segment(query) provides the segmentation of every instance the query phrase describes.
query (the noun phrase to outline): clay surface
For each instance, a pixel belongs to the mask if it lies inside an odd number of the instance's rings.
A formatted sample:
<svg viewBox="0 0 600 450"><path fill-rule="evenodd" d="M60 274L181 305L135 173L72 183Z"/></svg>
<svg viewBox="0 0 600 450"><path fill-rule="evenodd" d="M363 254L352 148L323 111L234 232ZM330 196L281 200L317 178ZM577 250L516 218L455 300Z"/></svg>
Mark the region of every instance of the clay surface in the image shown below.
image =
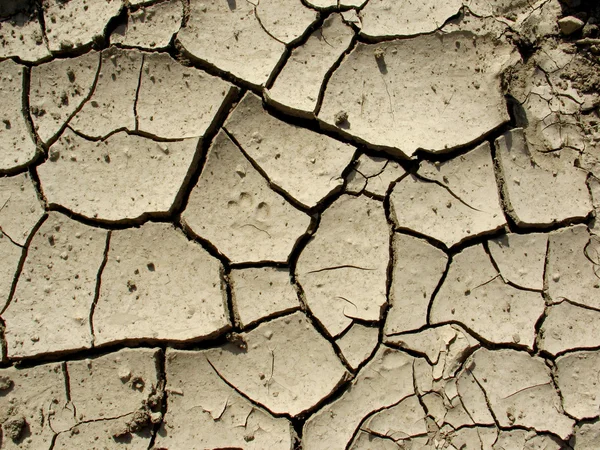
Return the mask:
<svg viewBox="0 0 600 450"><path fill-rule="evenodd" d="M376 146L396 148L404 155L411 156L419 148L435 152L445 151L453 147L470 143L508 120L497 79L503 65L510 61L511 47L495 43L487 37L479 37L463 32L452 32L443 36L429 35L372 45L359 43L334 73L327 86L319 116L327 125L340 127L347 133ZM336 123L335 115L343 111L346 115L346 121ZM486 53L489 58L482 62L478 52ZM429 64L421 64L426 59Z"/></svg>
<svg viewBox="0 0 600 450"><path fill-rule="evenodd" d="M196 151L197 139L188 139L166 143L122 132L112 135L103 141L91 141L68 129L50 149L51 156L38 170L42 189L49 203L59 205L85 217L109 221L117 221L142 217L149 214L165 214L171 209L186 178ZM165 184L156 183L158 179L165 180ZM86 183L82 180L92 180L93 184Z"/></svg>
<svg viewBox="0 0 600 450"><path fill-rule="evenodd" d="M286 418L275 418L261 408L255 406L244 397L239 394L221 378L207 358L206 352L197 352L168 350L166 364L168 403L167 415L157 436L156 447L171 447L190 446L194 449L245 446L249 444L248 448L258 449L265 448L287 450L292 446L291 424Z"/></svg>
<svg viewBox="0 0 600 450"><path fill-rule="evenodd" d="M180 44L190 55L233 75L253 85L264 85L285 49L285 45L273 37L264 29L255 12L254 4L248 1L222 2L215 2L205 3L199 0L191 0L190 5L190 16L187 26L177 34L177 39Z"/></svg>
<svg viewBox="0 0 600 450"><path fill-rule="evenodd" d="M222 266L219 261L195 243L191 242L179 231L168 224L147 223L139 229L118 230L112 233L106 265L102 273L99 296L93 318L96 345L136 339L182 341L210 337L226 329L229 324L225 298L220 277Z"/></svg>
<svg viewBox="0 0 600 450"><path fill-rule="evenodd" d="M2 101L2 123L0 127L0 148L2 148L2 155L0 159L0 170L7 170L22 166L32 160L36 154L36 147L32 137L29 132L24 114L23 93L23 73L24 67L10 60L0 61L0 97Z"/></svg>
<svg viewBox="0 0 600 450"><path fill-rule="evenodd" d="M105 28L109 20L118 15L123 5L122 0L71 0L67 1L57 0L42 0L45 25L45 33L47 37L49 49L53 52L62 51L89 45L94 41L102 37Z"/></svg>
<svg viewBox="0 0 600 450"><path fill-rule="evenodd" d="M154 53L144 56L144 61L136 104L137 120L137 128L141 131L161 138L172 139L177 139L202 136L213 121L225 100L236 91L234 87L218 78L188 67L183 66L165 54Z"/></svg>
<svg viewBox="0 0 600 450"><path fill-rule="evenodd" d="M0 450L252 449L257 450L598 450L600 446L600 300L600 4L589 0L0 0Z"/></svg>
<svg viewBox="0 0 600 450"><path fill-rule="evenodd" d="M286 262L296 241L307 229L311 219L269 188L267 180L255 169L237 146L230 139L225 132L221 131L209 150L205 166L198 182L191 192L189 201L182 218L195 234L211 242L223 254L233 262L254 262L261 261ZM262 243L257 247L256 242Z"/></svg>
<svg viewBox="0 0 600 450"><path fill-rule="evenodd" d="M424 164L417 176L411 175L398 182L393 189L390 198L393 221L399 230L409 229L433 238L450 247L474 236L493 232L501 228L506 222L501 208L497 187L493 180L493 165L488 144L484 144L467 154L442 164Z"/></svg>
<svg viewBox="0 0 600 450"><path fill-rule="evenodd" d="M325 197L343 184L342 172L351 161L355 148L319 134L278 121L264 110L259 98L251 94L247 94L237 107L225 124L225 129L235 138L249 158L263 170L271 183L279 188L305 207L313 207Z"/></svg>
<svg viewBox="0 0 600 450"><path fill-rule="evenodd" d="M351 42L353 35L352 29L346 24L340 14L334 14L325 20L322 27L313 32L306 42L300 47L295 48L270 89L265 92L267 100L293 113L304 115L314 113L321 92L324 78L333 65L348 48Z"/></svg>
<svg viewBox="0 0 600 450"><path fill-rule="evenodd" d="M344 195L323 214L318 231L301 254L296 270L298 280L304 291L307 306L332 337L337 336L350 326L354 318L371 321L379 321L382 309L386 303L386 275L389 253L388 235L374 231L384 230L387 226L382 205L377 201L364 197L355 197Z"/></svg>
<svg viewBox="0 0 600 450"><path fill-rule="evenodd" d="M117 43L126 46L153 49L166 48L169 44L174 34L180 29L183 16L183 5L181 0L167 0L167 1L143 7L129 15L127 24L117 28L110 37L111 43Z"/></svg>
<svg viewBox="0 0 600 450"><path fill-rule="evenodd" d="M33 67L31 71L31 83L29 97L30 109L35 131L43 142L47 142L54 138L78 110L86 99L90 96L100 67L100 55L94 51L72 59L56 60Z"/></svg>
<svg viewBox="0 0 600 450"><path fill-rule="evenodd" d="M291 283L289 270L272 267L263 267L261 268L233 269L229 277L232 288L232 300L237 323L243 328L265 319L300 308L297 293Z"/></svg>
<svg viewBox="0 0 600 450"><path fill-rule="evenodd" d="M92 339L89 320L90 309L94 300L98 272L104 256L107 235L106 231L78 223L59 213L50 213L33 238L11 301L2 315L6 324L5 335L9 355L14 358L30 357L41 354L90 348Z"/></svg>
<svg viewBox="0 0 600 450"><path fill-rule="evenodd" d="M24 246L32 230L44 213L43 207L38 197L38 194L30 177L26 173L10 177L0 178L0 231L12 241L18 245Z"/></svg>
<svg viewBox="0 0 600 450"><path fill-rule="evenodd" d="M206 357L213 368L221 377L238 390L273 413L297 416L311 409L327 397L346 376L346 372L329 343L320 335L302 312L298 312L262 324L252 331L240 335L241 340L207 352Z"/></svg>
<svg viewBox="0 0 600 450"><path fill-rule="evenodd" d="M532 349L535 337L535 324L544 311L544 301L540 293L517 289L505 283L496 271L482 246L474 246L468 248L454 257L443 285L433 301L431 311L431 319L433 323L442 323L457 320L485 339L497 343L510 343L524 345ZM461 302L455 301L461 297Z"/></svg>

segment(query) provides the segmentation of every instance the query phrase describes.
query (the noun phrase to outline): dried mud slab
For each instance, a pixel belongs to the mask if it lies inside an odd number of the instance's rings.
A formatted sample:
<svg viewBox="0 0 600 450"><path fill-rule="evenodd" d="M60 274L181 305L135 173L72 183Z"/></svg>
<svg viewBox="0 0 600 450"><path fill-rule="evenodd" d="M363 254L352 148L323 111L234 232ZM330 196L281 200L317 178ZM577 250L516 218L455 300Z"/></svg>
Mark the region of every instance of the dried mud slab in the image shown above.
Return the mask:
<svg viewBox="0 0 600 450"><path fill-rule="evenodd" d="M505 282L509 282L521 288L541 291L544 287L544 274L548 244L548 235L540 233L534 233L521 235L511 233L488 241L487 245L491 256Z"/></svg>
<svg viewBox="0 0 600 450"><path fill-rule="evenodd" d="M35 131L41 140L46 143L55 138L61 130L78 110L91 93L100 67L100 54L94 51L78 57L63 59L56 59L47 63L32 67L29 97L30 110Z"/></svg>
<svg viewBox="0 0 600 450"><path fill-rule="evenodd" d="M307 449L345 449L353 438L357 430L368 416L374 412L389 407L414 394L413 381L413 364L414 358L404 353L387 348L381 347L370 362L362 369L343 395L331 403L325 406L307 420L303 429L303 446Z"/></svg>
<svg viewBox="0 0 600 450"><path fill-rule="evenodd" d="M220 79L193 68L183 66L167 54L153 53L145 55L136 106L139 130L162 138L177 139L203 136L224 105L238 89Z"/></svg>
<svg viewBox="0 0 600 450"><path fill-rule="evenodd" d="M121 221L140 218L152 214L167 214L173 206L179 192L187 177L196 153L197 139L189 139L166 143L154 141L140 136L119 132L102 141L89 141L68 129L49 150L50 159L37 168L43 191L50 205L59 205L85 217L107 221Z"/></svg>
<svg viewBox="0 0 600 450"><path fill-rule="evenodd" d="M275 414L283 414L295 417L312 409L330 395L341 382L345 380L348 374L337 357L330 343L320 335L302 312L298 312L260 325L250 332L239 334L239 340L219 348L206 351L206 358L215 370L227 383L246 396Z"/></svg>
<svg viewBox="0 0 600 450"><path fill-rule="evenodd" d="M556 362L556 380L557 386L561 393L562 401L565 412L576 419L595 418L600 414L600 398L597 397L599 378L598 380L598 372L600 365L600 352L593 352L585 351L572 353L558 358Z"/></svg>
<svg viewBox="0 0 600 450"><path fill-rule="evenodd" d="M291 283L289 270L272 267L233 269L229 276L233 306L237 324L243 328L268 318L298 309L300 305L297 294Z"/></svg>
<svg viewBox="0 0 600 450"><path fill-rule="evenodd" d="M33 237L12 300L2 315L6 325L5 335L9 357L14 358L29 357L46 353L85 349L91 346L91 337L89 318L90 312L95 295L97 275L105 253L107 234L105 230L87 226L72 220L59 213L51 212Z"/></svg>
<svg viewBox="0 0 600 450"><path fill-rule="evenodd" d="M167 414L156 437L155 448L184 448L192 450L199 450L209 448L234 448L288 450L292 447L292 432L291 423L286 418L275 418L240 395L217 374L206 357L206 351L182 351L167 349L166 368Z"/></svg>
<svg viewBox="0 0 600 450"><path fill-rule="evenodd" d="M529 151L522 129L514 129L496 140L497 155L502 179L501 186L508 215L520 226L537 226L548 225L568 220L585 218L592 210L591 199L585 182L587 175L584 171L576 168L572 165L552 156L542 154L534 155ZM532 196L530 192L535 192L539 195Z"/></svg>
<svg viewBox="0 0 600 450"><path fill-rule="evenodd" d="M250 1L205 3L200 0L190 0L190 15L187 25L178 33L177 40L184 50L192 56L233 75L253 85L258 86L265 84L285 50L285 44L276 40L265 31L255 13L255 6Z"/></svg>
<svg viewBox="0 0 600 450"><path fill-rule="evenodd" d="M269 181L305 207L310 208L315 206L328 195L342 186L343 182L342 173L352 160L356 148L328 137L303 128L285 123L268 114L263 108L261 99L250 92L241 101L225 124L226 131L233 136L250 159L264 171Z"/></svg>
<svg viewBox="0 0 600 450"><path fill-rule="evenodd" d="M443 284L433 301L430 313L431 323L441 323L456 321L486 340L495 343L518 344L533 348L536 333L535 324L544 311L545 303L541 293L517 289L505 283L495 269L481 244L467 248L454 256Z"/></svg>
<svg viewBox="0 0 600 450"><path fill-rule="evenodd" d="M362 23L361 34L369 38L400 36L409 36L424 33L429 33L441 28L445 21L458 13L463 4L463 0L453 0L441 2L434 0L418 1L370 0L359 14Z"/></svg>
<svg viewBox="0 0 600 450"><path fill-rule="evenodd" d="M30 162L37 154L36 147L27 125L23 101L24 67L10 60L0 61L0 102L2 106L0 130L0 148L2 152L0 159L0 171L5 171L17 168Z"/></svg>
<svg viewBox="0 0 600 450"><path fill-rule="evenodd" d="M335 341L343 356L350 367L355 370L371 356L379 343L379 328L371 326L366 326L355 322L346 333Z"/></svg>
<svg viewBox="0 0 600 450"><path fill-rule="evenodd" d="M101 66L93 94L71 121L70 126L75 130L87 136L94 138L103 138L116 130L123 129L132 130L136 129L135 102L140 79L140 72L143 60L144 54L136 50L128 50L111 47L101 53Z"/></svg>
<svg viewBox="0 0 600 450"><path fill-rule="evenodd" d="M256 16L267 33L275 39L284 43L289 44L301 37L306 30L317 18L317 12L306 7L301 0L253 0L249 2L256 5L255 12Z"/></svg>
<svg viewBox="0 0 600 450"><path fill-rule="evenodd" d="M314 316L332 337L338 336L352 324L354 318L370 321L379 321L383 309L387 302L386 295L386 275L389 258L389 236L384 230L388 228L383 207L380 202L366 197L357 197L343 195L322 214L318 230L299 257L296 268L297 279L304 291L306 303Z"/></svg>
<svg viewBox="0 0 600 450"><path fill-rule="evenodd" d="M574 422L562 412L560 397L553 384L550 372L543 359L531 356L526 353L513 350L503 350L491 351L483 348L476 351L465 364L466 371L470 373L485 392L489 405L501 427L521 426L534 429L539 432L551 432L557 435L562 439L567 439L572 434Z"/></svg>
<svg viewBox="0 0 600 450"><path fill-rule="evenodd" d="M220 273L222 269L221 263L196 243L190 241L170 224L148 222L140 228L112 231L107 261L102 274L99 296L93 317L95 345L138 339L153 340L183 341L213 336L227 328L229 324L225 295L221 287Z"/></svg>
<svg viewBox="0 0 600 450"><path fill-rule="evenodd" d="M580 307L572 304L564 300L562 303L548 307L545 319L541 327L539 341L538 345L539 349L554 355L567 351L579 349L592 348L600 346L600 311Z"/></svg>
<svg viewBox="0 0 600 450"><path fill-rule="evenodd" d="M332 14L324 22L322 27L313 32L304 44L293 49L284 67L277 77L272 87L264 92L267 101L293 114L302 115L309 115L314 114L323 83L324 78L341 56L349 47L354 35L352 28L346 24L340 14Z"/></svg>
<svg viewBox="0 0 600 450"><path fill-rule="evenodd" d="M39 221L44 213L44 210L38 198L38 195L32 181L27 173L23 173L12 177L6 177L0 178L0 233L4 234L9 237L16 245L24 246L32 230Z"/></svg>
<svg viewBox="0 0 600 450"><path fill-rule="evenodd" d="M460 243L469 238L498 230L506 224L494 175L493 164L489 143L484 143L472 151L443 163L423 163L417 176L412 175L403 179L395 185L390 197L392 219L399 230L406 229L434 238L449 247Z"/></svg>
<svg viewBox="0 0 600 450"><path fill-rule="evenodd" d="M500 430L497 441L493 444L492 450L518 449L529 450L536 450L540 449L547 450L562 450L566 447L556 437L547 435L539 435L533 430L529 431L520 429L516 429L512 430ZM579 450L580 448L578 444L575 448Z"/></svg>
<svg viewBox="0 0 600 450"><path fill-rule="evenodd" d="M138 11L128 13L127 24L120 26L111 34L110 39L112 45L114 43L129 47L136 47L150 49L161 49L169 46L174 34L178 32L181 27L183 16L183 5L181 0L167 0L167 1L140 8Z"/></svg>
<svg viewBox="0 0 600 450"><path fill-rule="evenodd" d="M53 52L63 51L90 45L95 41L103 38L105 28L110 19L118 15L123 7L123 0L72 0L68 1L58 0L42 0L44 14L45 30L49 48Z"/></svg>
<svg viewBox="0 0 600 450"><path fill-rule="evenodd" d="M329 81L318 117L329 126L337 126L350 135L375 146L398 149L403 155L410 156L418 149L439 152L470 143L509 120L508 114L500 86L500 74L511 59L512 47L488 36L478 36L469 32L458 31L442 34L427 35L373 45L360 43L344 60Z"/></svg>
<svg viewBox="0 0 600 450"><path fill-rule="evenodd" d="M119 433L119 430L127 427L127 423L134 418L133 414L116 419L102 420L77 424L73 429L58 434L53 446L52 450L70 450L76 448L112 450L126 449L129 450L148 450L151 441L152 431L150 428L133 433L128 433L123 436L115 436L115 433Z"/></svg>
<svg viewBox="0 0 600 450"><path fill-rule="evenodd" d="M566 228L550 233L549 238L549 247L547 271L548 277L548 294L553 302L557 303L566 299L573 303L600 310L600 238L590 235L585 225L578 225L573 227Z"/></svg>
<svg viewBox="0 0 600 450"><path fill-rule="evenodd" d="M147 405L149 398L156 394L158 383L158 357L159 349L125 349L120 351L94 358L67 362L67 369L69 376L70 395L71 401L76 410L78 422L86 422L96 420L117 418L136 411Z"/></svg>
<svg viewBox="0 0 600 450"><path fill-rule="evenodd" d="M26 14L20 13L7 20L0 22L0 58L16 57L23 61L35 63L46 59L50 57L50 53L44 40L44 36L40 22L35 16L29 16Z"/></svg>
<svg viewBox="0 0 600 450"><path fill-rule="evenodd" d="M286 262L297 240L309 227L310 217L294 207L278 194L271 190L268 183L246 158L240 150L222 130L216 137L209 149L206 162L199 180L191 192L187 206L182 215L182 221L197 235L209 241L233 263L270 261L275 262Z"/></svg>
<svg viewBox="0 0 600 450"><path fill-rule="evenodd" d="M52 448L51 444L54 434L69 429L74 423L74 414L73 407L68 402L62 367L61 363L52 363L29 368L12 368L0 369L0 423L3 429L1 445L3 450L22 449L31 450L48 449Z"/></svg>
<svg viewBox="0 0 600 450"><path fill-rule="evenodd" d="M595 450L599 441L600 443L600 422L593 423L584 423L576 427L575 435L576 449L579 450Z"/></svg>
<svg viewBox="0 0 600 450"><path fill-rule="evenodd" d="M433 293L440 281L446 269L448 258L446 254L422 239L399 233L394 233L392 238L393 252L393 262L392 281L390 289L390 304L383 332L386 336L418 329L427 324L428 307Z"/></svg>

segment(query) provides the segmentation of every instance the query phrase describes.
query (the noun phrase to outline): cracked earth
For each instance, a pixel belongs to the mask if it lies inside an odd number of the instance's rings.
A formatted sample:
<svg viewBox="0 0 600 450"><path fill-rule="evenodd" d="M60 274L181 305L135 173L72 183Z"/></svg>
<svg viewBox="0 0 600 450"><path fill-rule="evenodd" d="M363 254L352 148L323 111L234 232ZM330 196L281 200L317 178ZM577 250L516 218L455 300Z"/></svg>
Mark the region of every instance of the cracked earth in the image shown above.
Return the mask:
<svg viewBox="0 0 600 450"><path fill-rule="evenodd" d="M396 449L593 450L600 449L600 141L600 6L593 0L1 0L0 11L0 449L179 449L392 450Z"/></svg>

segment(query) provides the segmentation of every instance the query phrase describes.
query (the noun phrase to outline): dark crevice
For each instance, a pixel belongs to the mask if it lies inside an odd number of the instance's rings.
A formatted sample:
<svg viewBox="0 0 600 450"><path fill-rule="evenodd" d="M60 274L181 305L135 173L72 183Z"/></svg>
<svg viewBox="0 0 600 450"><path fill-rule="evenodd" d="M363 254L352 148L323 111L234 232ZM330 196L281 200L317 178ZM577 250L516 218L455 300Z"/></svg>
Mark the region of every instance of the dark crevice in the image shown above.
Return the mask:
<svg viewBox="0 0 600 450"><path fill-rule="evenodd" d="M54 203L49 203L47 207L47 212L54 211L67 216L71 219L79 222L85 225L110 230L115 230L138 227L148 222L173 222L173 217L168 211L162 212L146 212L134 218L125 218L113 220L98 218L91 218L79 213L72 211L61 205Z"/></svg>
<svg viewBox="0 0 600 450"><path fill-rule="evenodd" d="M430 326L456 325L462 328L477 340L481 346L489 350L499 350L508 349L525 352L532 356L534 355L533 349L524 344L519 344L511 342L496 343L488 340L463 323L457 320L447 320L445 321L437 322Z"/></svg>
<svg viewBox="0 0 600 450"><path fill-rule="evenodd" d="M435 302L435 299L442 288L447 277L450 272L450 267L452 264L452 260L453 258L451 254L446 262L446 267L437 285L433 291L429 300L429 304L427 306L427 319L426 321L428 325L432 325L431 320L431 311L433 308L433 302Z"/></svg>
<svg viewBox="0 0 600 450"><path fill-rule="evenodd" d="M286 43L276 37L264 26L258 13L258 7L260 3L260 0L257 0L257 3L255 4L248 0L244 0L246 1L253 6L254 17L255 17L259 25L265 34L266 34L272 39L282 44L286 45Z"/></svg>
<svg viewBox="0 0 600 450"><path fill-rule="evenodd" d="M457 200L462 204L468 208L474 211L478 212L482 212L482 211L468 204L468 203L455 193L454 193L450 187L439 181L434 179L430 179L425 176L421 175L418 172L412 175L420 181L424 183L432 183L437 185L446 190L451 196Z"/></svg>
<svg viewBox="0 0 600 450"><path fill-rule="evenodd" d="M175 38L174 46L168 50L170 55L181 64L187 67L192 67L203 71L209 74L220 78L239 87L243 90L250 90L260 97L262 94L262 86L256 85L240 78L224 70L220 69L215 65L197 58L183 47L177 38Z"/></svg>
<svg viewBox="0 0 600 450"><path fill-rule="evenodd" d="M27 257L30 245L32 240L35 235L47 218L48 217L45 213L33 228L30 233L23 248L21 258L17 267L8 298L4 308L0 311L0 315L4 313L10 305L13 299L19 279L22 273L23 268Z"/></svg>
<svg viewBox="0 0 600 450"><path fill-rule="evenodd" d="M93 319L95 311L100 295L102 279L102 274L108 260L108 256L110 249L110 242L112 234L112 231L109 230L106 236L105 247L102 261L99 267L96 279L95 292L93 301L90 309L89 318L89 323L91 339L91 344L93 348L95 345L95 339L94 324Z"/></svg>
<svg viewBox="0 0 600 450"><path fill-rule="evenodd" d="M45 209L47 209L48 202L43 192L42 186L37 171L37 167L33 166L29 168L29 176L34 187L36 194L38 200Z"/></svg>
<svg viewBox="0 0 600 450"><path fill-rule="evenodd" d="M174 226L180 230L185 235L187 239L198 244L212 256L218 259L225 266L230 266L230 262L228 258L220 252L216 246L209 241L203 238L198 235L184 222L180 216L176 218Z"/></svg>
<svg viewBox="0 0 600 450"><path fill-rule="evenodd" d="M490 250L489 245L489 240L483 242L482 245L493 267L497 274L493 279L500 277L504 284L516 289L523 291L537 293L542 294L543 290L524 287L517 284L505 278L502 273ZM472 288L473 290L477 288ZM487 282L491 282L491 280Z"/></svg>
<svg viewBox="0 0 600 450"><path fill-rule="evenodd" d="M98 64L96 73L92 84L86 97L82 100L78 106L73 112L61 126L57 133L53 136L44 144L44 148L47 150L56 142L63 133L68 126L70 122L83 108L86 104L92 97L94 95L102 68L102 53L97 53L98 60Z"/></svg>
<svg viewBox="0 0 600 450"><path fill-rule="evenodd" d="M233 295L231 279L231 267L227 264L221 266L220 272L221 290L223 293L225 302L225 306L229 320L229 322L232 326L232 330L236 332L240 331L239 322L237 315L235 306L233 300Z"/></svg>
<svg viewBox="0 0 600 450"><path fill-rule="evenodd" d="M6 342L5 335L5 331L6 325L3 318L1 316L0 319L0 364L3 364L5 361L2 357L8 358L7 344Z"/></svg>
<svg viewBox="0 0 600 450"><path fill-rule="evenodd" d="M68 370L68 366L66 362L62 362L61 367L62 372L65 384L65 393L67 401L67 402L71 402L72 398L71 397L71 387L70 378ZM76 414L73 415L76 416Z"/></svg>
<svg viewBox="0 0 600 450"><path fill-rule="evenodd" d="M135 123L135 130L139 132L139 118L137 108L139 97L140 90L141 90L143 74L145 55L143 52L142 55L139 72L138 79L134 101L133 108Z"/></svg>
<svg viewBox="0 0 600 450"><path fill-rule="evenodd" d="M423 32L407 35L385 35L375 36L367 35L361 32L359 35L359 40L367 44L376 44L391 41L396 41L407 40L444 33L442 30L449 24L458 20L464 15L463 7L461 7L455 14L449 17L440 25L434 30L427 32Z"/></svg>
<svg viewBox="0 0 600 450"><path fill-rule="evenodd" d="M104 28L104 31L102 36L95 39L93 43L94 48L107 48L110 44L110 36L114 33L116 29L124 25L126 26L128 22L129 14L128 7L124 4L129 2L124 2L118 14L110 19L109 20Z"/></svg>
<svg viewBox="0 0 600 450"><path fill-rule="evenodd" d="M346 57L355 49L358 42L358 37L356 33L355 33L351 40L349 45L347 49L343 52L329 69L326 73L322 81L314 112L313 112L315 117L318 116L322 106L323 101L329 82L335 71L339 68Z"/></svg>
<svg viewBox="0 0 600 450"><path fill-rule="evenodd" d="M301 306L299 305L294 307L272 313L256 321L250 323L243 326L240 331L244 333L248 333L263 325L274 321L293 314L301 310Z"/></svg>
<svg viewBox="0 0 600 450"><path fill-rule="evenodd" d="M179 142L191 139L195 139L199 137L164 138L142 130L132 130L125 127L119 127L102 136L93 136L87 135L79 130L73 128L69 125L65 126L79 137L91 142L102 142L107 140L114 135L119 133L124 132L131 136L137 136L149 139L158 142Z"/></svg>
<svg viewBox="0 0 600 450"><path fill-rule="evenodd" d="M489 412L492 417L497 428L501 429L497 418L491 406L490 400L489 400L487 391L484 388L481 383L477 378L470 368L465 367L465 371L471 375L473 379L480 389L482 394L483 395Z"/></svg>
<svg viewBox="0 0 600 450"><path fill-rule="evenodd" d="M165 417L168 411L168 392L166 388L167 384L166 367L166 355L167 347L162 346L157 354L156 366L158 382L157 390L161 391L160 407L161 421L153 425L150 442L148 446L148 450L153 449L159 432L164 425L165 421Z"/></svg>
<svg viewBox="0 0 600 450"><path fill-rule="evenodd" d="M308 214L309 208L297 200L289 193L282 188L271 181L268 175L264 170L246 151L232 133L228 131L226 127L222 127L223 130L231 141L233 142L244 156L250 163L255 170L267 181L269 188L281 196L289 203L297 209Z"/></svg>
<svg viewBox="0 0 600 450"><path fill-rule="evenodd" d="M322 27L324 20L330 15L327 13L319 13L316 18L299 37L286 44L286 48L277 64L271 73L265 85L265 89L270 89L285 66L294 50L304 45L308 40L314 31Z"/></svg>
<svg viewBox="0 0 600 450"><path fill-rule="evenodd" d="M29 93L31 73L31 69L25 65L22 69L22 78L21 113L24 119L26 125L28 137L35 146L35 153L31 158L23 163L11 167L6 169L0 169L0 176L15 175L26 172L31 165L37 164L44 154L41 143L34 127L29 106Z"/></svg>
<svg viewBox="0 0 600 450"><path fill-rule="evenodd" d="M405 397L392 404L381 407L373 410L364 417L358 426L357 426L348 442L345 447L345 450L350 450L359 433L363 431L363 427L366 422L374 416L379 413L394 407L398 405L405 400L414 394L410 394ZM395 443L396 441L389 436L382 435L369 431L365 431L367 432L381 438L388 439ZM414 365L413 367L413 380L414 378Z"/></svg>
<svg viewBox="0 0 600 450"><path fill-rule="evenodd" d="M196 185L199 179L206 162L208 151L216 136L230 113L242 97L242 92L235 87L231 88L204 134L199 140L193 160L189 167L181 187L169 212L169 214L175 217L179 216L186 208L192 191Z"/></svg>

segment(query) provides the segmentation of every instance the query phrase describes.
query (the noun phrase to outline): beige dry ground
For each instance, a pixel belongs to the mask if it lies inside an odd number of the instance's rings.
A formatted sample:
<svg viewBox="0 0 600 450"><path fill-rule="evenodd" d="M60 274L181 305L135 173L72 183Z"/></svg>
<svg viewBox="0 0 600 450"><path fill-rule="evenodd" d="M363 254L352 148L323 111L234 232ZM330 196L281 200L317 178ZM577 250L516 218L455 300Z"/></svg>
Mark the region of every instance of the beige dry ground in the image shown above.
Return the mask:
<svg viewBox="0 0 600 450"><path fill-rule="evenodd" d="M600 5L591 0L0 0L0 449L56 450L61 449L450 450L600 450L600 153Z"/></svg>

